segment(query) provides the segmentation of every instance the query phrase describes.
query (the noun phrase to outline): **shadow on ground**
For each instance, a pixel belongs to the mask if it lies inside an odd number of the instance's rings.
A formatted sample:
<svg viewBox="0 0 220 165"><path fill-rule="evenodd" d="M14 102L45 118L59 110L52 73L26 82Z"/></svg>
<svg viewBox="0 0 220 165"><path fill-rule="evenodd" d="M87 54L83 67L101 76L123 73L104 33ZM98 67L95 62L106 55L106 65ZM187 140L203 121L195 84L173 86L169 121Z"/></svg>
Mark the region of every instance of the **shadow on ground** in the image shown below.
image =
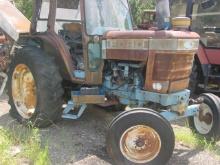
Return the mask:
<svg viewBox="0 0 220 165"><path fill-rule="evenodd" d="M108 126L114 115L112 113L96 107L89 107L86 113L82 117L82 118L76 121L68 120L63 120L56 124L55 124L48 128L41 130L41 136L43 144L48 144L49 148L50 155L53 165L67 164L82 165L105 165L110 164L111 161L106 152L105 143L105 139ZM204 157L203 154L199 154L204 151L194 150L190 149L181 145L177 144L172 158L169 163L169 165L189 165L187 164L198 165L207 164L207 160L208 161L219 163L212 156ZM8 107L6 102L0 102L0 126L11 129L25 129L8 115L8 111L9 107Z"/></svg>

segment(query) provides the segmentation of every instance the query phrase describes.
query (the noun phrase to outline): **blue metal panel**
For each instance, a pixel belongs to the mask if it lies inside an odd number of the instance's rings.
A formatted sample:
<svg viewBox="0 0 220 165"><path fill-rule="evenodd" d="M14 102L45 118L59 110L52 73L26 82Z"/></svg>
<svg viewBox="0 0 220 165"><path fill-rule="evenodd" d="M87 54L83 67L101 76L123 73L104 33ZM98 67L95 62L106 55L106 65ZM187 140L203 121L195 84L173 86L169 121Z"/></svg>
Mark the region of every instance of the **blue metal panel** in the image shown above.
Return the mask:
<svg viewBox="0 0 220 165"><path fill-rule="evenodd" d="M123 90L120 88L116 90L113 90L107 89L107 93L110 93L115 95L119 97L120 100L123 100L122 104L123 103L127 103L136 101L138 104L143 103L143 104L149 102L149 101L151 102L158 103L164 106L176 105L179 104L184 103L188 104L190 93L190 91L188 90L184 90L179 92L168 94L163 94L145 91L139 89L129 90L131 91L125 90Z"/></svg>
<svg viewBox="0 0 220 165"><path fill-rule="evenodd" d="M141 89L138 84L135 86L130 87L128 84L126 84L119 86L113 85L111 82L111 76L105 78L103 89L106 93L115 95L118 97L122 104L130 104L131 102L135 102L140 105L148 102L152 102L161 104L162 106L166 106L182 104L184 103L184 104L188 105L190 95L190 91L186 89L185 90L174 93L164 94L153 92L146 91L142 90Z"/></svg>
<svg viewBox="0 0 220 165"><path fill-rule="evenodd" d="M151 92L140 90L136 90L136 99L142 101L151 101L157 103L159 103L164 106L174 105L182 103L188 103L188 102L190 95L190 91L186 89L186 90L181 91L179 92L167 94L163 94Z"/></svg>
<svg viewBox="0 0 220 165"><path fill-rule="evenodd" d="M74 70L73 75L74 73L74 77L82 79L86 78L85 77L85 71L79 70Z"/></svg>
<svg viewBox="0 0 220 165"><path fill-rule="evenodd" d="M201 105L197 104L195 105L191 105L187 107L187 109L183 115L180 115L176 112L172 112L168 111L160 113L163 117L164 117L169 121L173 121L178 120L182 118L190 117L191 116L195 116L195 115L199 110L199 106Z"/></svg>
<svg viewBox="0 0 220 165"><path fill-rule="evenodd" d="M89 65L89 69L92 71L97 71L101 65L102 60L101 57L101 47L100 43L89 43L88 46L88 51Z"/></svg>
<svg viewBox="0 0 220 165"><path fill-rule="evenodd" d="M73 101L69 101L66 107L63 112L62 118L66 119L70 119L75 120L80 118L84 112L87 107L88 106L84 104L80 106L80 108L78 112L79 113L74 114L70 114L71 111L75 111L74 110L75 105Z"/></svg>

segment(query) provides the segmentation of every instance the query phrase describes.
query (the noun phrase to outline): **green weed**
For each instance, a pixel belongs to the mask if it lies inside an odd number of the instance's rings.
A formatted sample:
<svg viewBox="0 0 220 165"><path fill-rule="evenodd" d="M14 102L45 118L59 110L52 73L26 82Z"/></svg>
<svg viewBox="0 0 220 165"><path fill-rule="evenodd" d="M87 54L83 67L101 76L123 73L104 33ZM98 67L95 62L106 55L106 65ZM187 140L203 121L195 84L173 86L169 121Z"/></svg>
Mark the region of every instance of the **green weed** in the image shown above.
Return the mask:
<svg viewBox="0 0 220 165"><path fill-rule="evenodd" d="M176 137L176 141L180 142L189 147L197 149L207 150L212 152L218 155L220 155L220 146L215 144L217 143L213 140L209 141L204 138L204 137L193 132L188 128L186 127L174 127L175 137Z"/></svg>
<svg viewBox="0 0 220 165"><path fill-rule="evenodd" d="M30 128L32 127L27 128L15 126L7 130L0 127L0 165L23 164L44 165L50 165L51 163L49 157L48 148L47 144L44 148L41 145L39 130L36 128ZM13 154L13 148L18 148L19 150L17 153Z"/></svg>

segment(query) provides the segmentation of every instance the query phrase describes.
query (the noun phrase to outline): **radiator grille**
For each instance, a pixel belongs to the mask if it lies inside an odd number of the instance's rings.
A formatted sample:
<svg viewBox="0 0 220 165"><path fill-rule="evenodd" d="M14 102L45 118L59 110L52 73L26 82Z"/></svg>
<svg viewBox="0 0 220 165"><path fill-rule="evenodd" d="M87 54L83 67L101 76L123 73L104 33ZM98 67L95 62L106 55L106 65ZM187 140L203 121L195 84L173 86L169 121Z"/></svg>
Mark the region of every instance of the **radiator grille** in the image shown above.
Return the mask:
<svg viewBox="0 0 220 165"><path fill-rule="evenodd" d="M147 69L146 74L145 89L150 91L162 93L170 93L180 91L188 88L190 75L192 70L193 63L194 57L194 53L188 53L168 52L164 52L162 53L158 53L150 55L148 59Z"/></svg>
<svg viewBox="0 0 220 165"><path fill-rule="evenodd" d="M194 57L194 55L192 54L156 54L154 66L154 71L153 80L166 81L173 81L185 79L189 77L191 73Z"/></svg>

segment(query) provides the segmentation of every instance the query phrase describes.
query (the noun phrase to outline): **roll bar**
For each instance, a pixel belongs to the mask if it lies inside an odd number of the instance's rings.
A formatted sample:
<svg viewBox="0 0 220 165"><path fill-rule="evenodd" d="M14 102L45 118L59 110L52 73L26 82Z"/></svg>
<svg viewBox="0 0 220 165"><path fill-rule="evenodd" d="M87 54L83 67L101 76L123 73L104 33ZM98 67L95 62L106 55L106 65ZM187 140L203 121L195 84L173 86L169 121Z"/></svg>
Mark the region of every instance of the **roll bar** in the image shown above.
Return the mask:
<svg viewBox="0 0 220 165"><path fill-rule="evenodd" d="M48 29L46 30L50 31L54 31L55 24L56 18L56 12L57 4L57 0L49 0L50 7L49 8L48 22L47 25ZM31 32L32 34L37 32L37 22L40 16L40 12L42 3L42 0L34 0L33 3L33 14L31 28Z"/></svg>

